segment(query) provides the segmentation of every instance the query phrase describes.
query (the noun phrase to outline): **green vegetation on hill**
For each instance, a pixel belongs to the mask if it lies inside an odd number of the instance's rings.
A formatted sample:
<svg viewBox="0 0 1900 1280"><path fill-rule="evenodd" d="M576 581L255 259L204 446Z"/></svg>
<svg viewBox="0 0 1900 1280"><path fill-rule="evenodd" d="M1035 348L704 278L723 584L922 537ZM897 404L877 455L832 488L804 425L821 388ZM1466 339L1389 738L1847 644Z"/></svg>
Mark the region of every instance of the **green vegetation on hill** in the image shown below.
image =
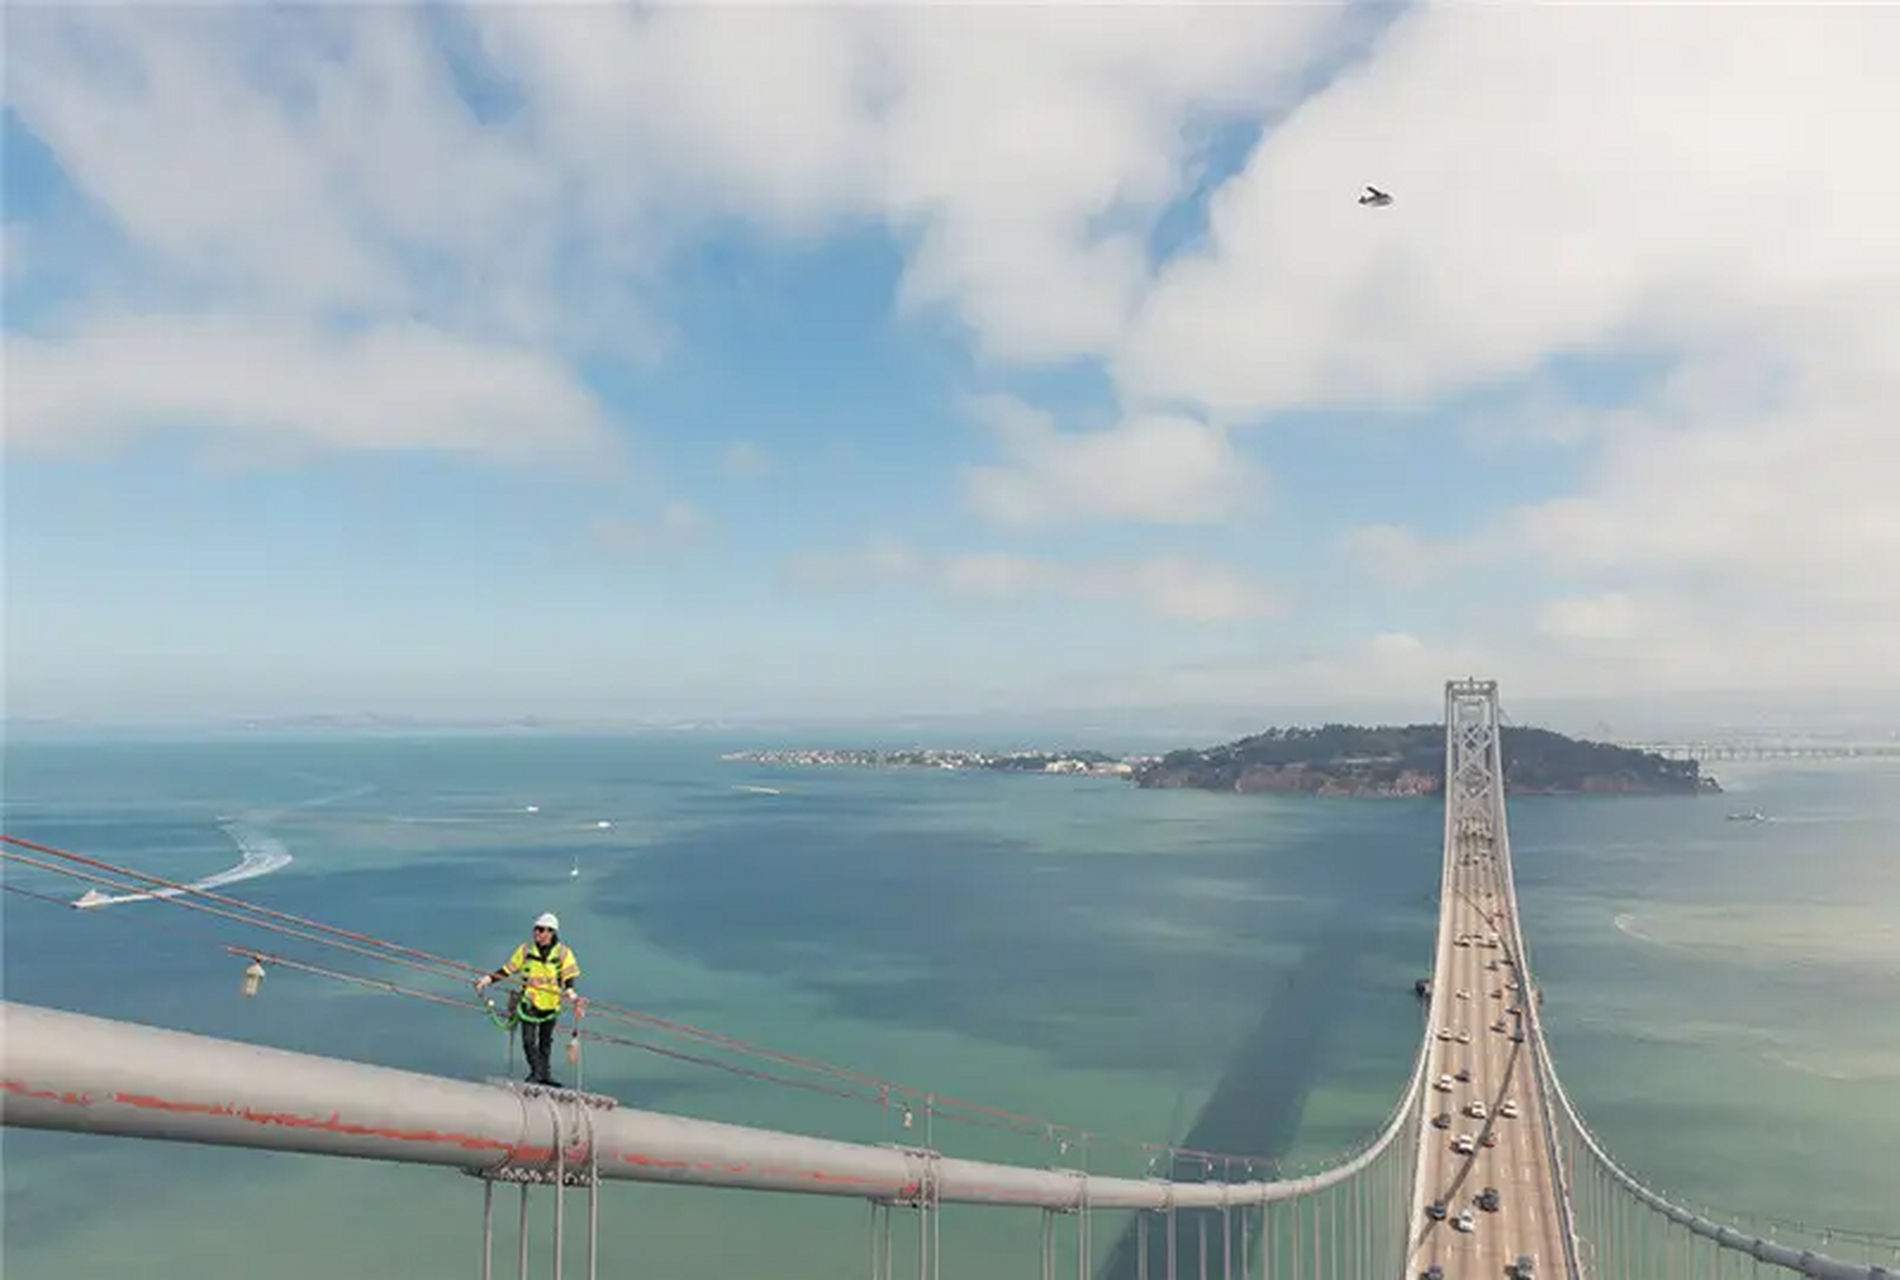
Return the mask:
<svg viewBox="0 0 1900 1280"><path fill-rule="evenodd" d="M1133 776L1139 787L1292 792L1332 795L1439 795L1444 785L1445 729L1439 724L1368 727L1335 724L1316 728L1274 729L1213 748L1178 750L1138 769ZM1544 729L1503 726L1500 734L1507 794L1692 794L1719 790L1713 779L1702 778L1699 764L1608 744L1574 739Z"/></svg>

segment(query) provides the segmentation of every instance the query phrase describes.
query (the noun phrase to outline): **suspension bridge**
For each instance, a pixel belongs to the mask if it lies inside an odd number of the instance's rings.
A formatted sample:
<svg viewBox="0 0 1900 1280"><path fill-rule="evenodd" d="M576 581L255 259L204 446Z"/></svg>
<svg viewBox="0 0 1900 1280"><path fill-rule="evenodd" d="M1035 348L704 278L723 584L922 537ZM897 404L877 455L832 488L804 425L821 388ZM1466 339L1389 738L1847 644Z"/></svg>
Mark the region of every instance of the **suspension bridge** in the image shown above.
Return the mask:
<svg viewBox="0 0 1900 1280"><path fill-rule="evenodd" d="M1735 740L1731 741L1618 741L1617 745L1678 760L1695 760L1699 762L1791 760L1835 761L1853 759L1900 759L1900 741Z"/></svg>
<svg viewBox="0 0 1900 1280"><path fill-rule="evenodd" d="M470 1269L480 1275L613 1276L639 1270L639 1260L602 1258L598 1230L615 1180L859 1200L870 1207L862 1274L880 1280L979 1275L944 1253L941 1226L946 1205L1041 1215L1040 1247L1014 1274L1094 1280L1110 1266L1139 1280L1375 1280L1557 1277L1621 1280L1787 1274L1831 1280L1900 1280L1900 1236L1824 1232L1789 1222L1742 1226L1666 1198L1620 1167L1585 1124L1560 1082L1545 1031L1513 881L1495 681L1459 680L1446 684L1444 826L1437 943L1421 1044L1386 1124L1360 1149L1327 1168L1293 1175L1261 1156L1129 1143L1147 1175L1117 1176L1089 1168L1106 1139L593 1000L570 1039L626 1045L873 1103L898 1117L904 1141L857 1143L639 1110L585 1089L432 1076L11 1002L0 1003L0 1120L11 1127L278 1151L459 1170L480 1182L480 1248ZM465 991L478 967L13 836L2 836L7 861L70 876L112 893L176 890L164 902L415 972L415 980L371 979L250 947L226 948L253 965L299 969L480 1014L495 1007L426 987L447 978ZM939 1123L954 1122L1047 1138L1053 1161L1037 1166L952 1158L932 1139Z"/></svg>

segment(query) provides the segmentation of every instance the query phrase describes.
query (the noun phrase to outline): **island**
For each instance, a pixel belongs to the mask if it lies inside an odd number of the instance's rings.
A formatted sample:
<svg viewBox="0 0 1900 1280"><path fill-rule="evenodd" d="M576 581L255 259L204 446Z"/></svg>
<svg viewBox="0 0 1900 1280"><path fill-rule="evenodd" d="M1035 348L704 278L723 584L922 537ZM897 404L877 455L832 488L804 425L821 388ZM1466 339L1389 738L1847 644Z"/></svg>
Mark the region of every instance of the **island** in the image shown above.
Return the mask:
<svg viewBox="0 0 1900 1280"><path fill-rule="evenodd" d="M1024 749L997 751L961 748L909 748L890 749L800 748L731 752L720 759L774 766L963 770L1050 774L1077 774L1127 778L1159 758L1152 756L1116 756L1093 750Z"/></svg>
<svg viewBox="0 0 1900 1280"><path fill-rule="evenodd" d="M1445 765L1445 727L1441 724L1367 727L1335 724L1314 728L1278 728L1211 748L1177 750L1134 768L1129 775L1136 786L1145 789L1195 789L1250 793L1294 793L1327 796L1436 796L1443 793ZM1506 725L1500 731L1506 794L1707 794L1722 790L1713 778L1702 775L1699 763L1604 743L1575 739L1549 730Z"/></svg>

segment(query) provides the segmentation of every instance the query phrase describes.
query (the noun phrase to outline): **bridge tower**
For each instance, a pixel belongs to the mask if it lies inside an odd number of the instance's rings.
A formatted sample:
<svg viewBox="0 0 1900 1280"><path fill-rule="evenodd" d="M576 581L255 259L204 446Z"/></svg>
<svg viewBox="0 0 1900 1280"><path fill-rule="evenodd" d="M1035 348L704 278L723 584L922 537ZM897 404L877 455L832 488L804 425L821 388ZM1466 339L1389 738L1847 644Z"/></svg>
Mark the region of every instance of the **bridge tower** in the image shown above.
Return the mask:
<svg viewBox="0 0 1900 1280"><path fill-rule="evenodd" d="M1502 765L1497 681L1469 678L1447 682L1445 696L1446 752L1446 831L1448 839L1461 832L1472 834L1496 832L1502 816Z"/></svg>

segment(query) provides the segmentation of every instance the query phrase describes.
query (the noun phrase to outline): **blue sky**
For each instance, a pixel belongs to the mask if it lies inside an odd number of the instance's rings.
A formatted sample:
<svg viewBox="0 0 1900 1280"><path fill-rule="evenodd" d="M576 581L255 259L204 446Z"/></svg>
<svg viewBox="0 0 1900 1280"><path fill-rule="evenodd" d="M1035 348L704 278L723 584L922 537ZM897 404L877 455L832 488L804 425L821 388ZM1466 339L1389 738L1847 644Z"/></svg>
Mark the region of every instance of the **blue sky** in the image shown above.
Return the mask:
<svg viewBox="0 0 1900 1280"><path fill-rule="evenodd" d="M1070 712L1138 722L1248 706L1431 715L1444 677L1484 670L1532 704L1780 694L1815 704L1900 686L1900 439L1900 240L1878 211L1895 178L1834 165L1856 127L1900 109L1856 51L1896 26L1877 10L1508 14L1470 9L627 11L576 8L94 9L15 11L6 121L7 693L10 715L187 718L353 711L637 718ZM1691 94L1672 69L1712 38L1735 55ZM1398 194L1388 210L1353 203L1366 180Z"/></svg>

